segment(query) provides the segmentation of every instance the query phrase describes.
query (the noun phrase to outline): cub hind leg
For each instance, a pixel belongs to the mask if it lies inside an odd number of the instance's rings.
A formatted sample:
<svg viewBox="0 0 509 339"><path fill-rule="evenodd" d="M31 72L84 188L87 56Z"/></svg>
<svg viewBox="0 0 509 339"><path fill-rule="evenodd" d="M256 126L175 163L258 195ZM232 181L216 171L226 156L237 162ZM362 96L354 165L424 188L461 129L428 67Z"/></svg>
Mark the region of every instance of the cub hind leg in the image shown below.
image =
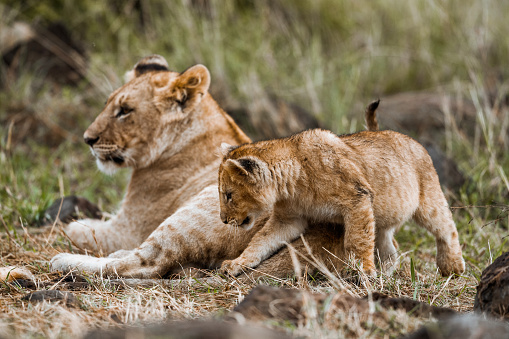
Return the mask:
<svg viewBox="0 0 509 339"><path fill-rule="evenodd" d="M391 275L395 269L399 267L398 245L394 237L394 234L397 227L391 227L393 228L376 229L375 244L375 257L378 257L381 267L382 271L386 274Z"/></svg>
<svg viewBox="0 0 509 339"><path fill-rule="evenodd" d="M425 195L421 200L420 205L414 214L414 220L421 226L425 228L436 237L437 251L436 261L442 275L447 276L453 274L462 274L465 269L465 263L462 254L461 246L459 242L458 233L446 200L440 188L438 188L439 193Z"/></svg>

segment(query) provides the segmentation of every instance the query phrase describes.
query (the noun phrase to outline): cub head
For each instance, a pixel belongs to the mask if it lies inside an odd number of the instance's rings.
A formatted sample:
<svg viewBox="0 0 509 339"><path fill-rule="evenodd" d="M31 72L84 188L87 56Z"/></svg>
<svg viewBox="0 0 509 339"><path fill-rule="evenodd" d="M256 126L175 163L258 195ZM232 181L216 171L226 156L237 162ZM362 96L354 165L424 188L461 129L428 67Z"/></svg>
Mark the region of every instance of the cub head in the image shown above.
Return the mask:
<svg viewBox="0 0 509 339"><path fill-rule="evenodd" d="M271 182L270 172L266 163L258 158L251 156L243 156L237 157L233 152L237 147L228 145L223 143L221 147L224 157L219 169L219 181L220 215L223 223L242 227L247 230L251 228L259 215L263 212L271 210L275 202L275 190Z"/></svg>
<svg viewBox="0 0 509 339"><path fill-rule="evenodd" d="M210 82L210 74L206 67L201 65L196 65L181 73L169 71L167 62L162 56L154 55L140 60L126 76L127 83L112 93L109 97L103 110L89 127L84 134L84 141L90 146L92 153L96 158L99 169L110 174L119 168L126 167L143 168L152 164L163 156L170 156L178 151L177 146L182 145L181 134L190 126L189 122L193 113L199 111L198 107L207 93Z"/></svg>

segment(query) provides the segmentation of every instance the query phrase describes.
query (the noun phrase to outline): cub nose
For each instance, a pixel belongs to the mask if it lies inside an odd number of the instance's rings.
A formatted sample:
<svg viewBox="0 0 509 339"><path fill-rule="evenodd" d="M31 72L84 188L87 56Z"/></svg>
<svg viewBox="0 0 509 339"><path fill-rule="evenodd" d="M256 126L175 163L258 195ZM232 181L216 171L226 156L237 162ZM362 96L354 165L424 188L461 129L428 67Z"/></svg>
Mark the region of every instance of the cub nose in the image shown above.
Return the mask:
<svg viewBox="0 0 509 339"><path fill-rule="evenodd" d="M90 146L92 147L99 139L99 137L95 138L90 138L85 136L84 138L84 142Z"/></svg>

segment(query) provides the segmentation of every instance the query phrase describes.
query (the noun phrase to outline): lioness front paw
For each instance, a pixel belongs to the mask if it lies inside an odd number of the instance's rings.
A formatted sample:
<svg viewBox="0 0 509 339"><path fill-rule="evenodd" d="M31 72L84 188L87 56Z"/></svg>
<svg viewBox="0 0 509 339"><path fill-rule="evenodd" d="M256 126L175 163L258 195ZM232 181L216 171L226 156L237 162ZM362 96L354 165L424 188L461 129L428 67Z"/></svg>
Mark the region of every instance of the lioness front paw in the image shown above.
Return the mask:
<svg viewBox="0 0 509 339"><path fill-rule="evenodd" d="M225 260L222 264L220 270L222 272L226 274L229 274L233 276L236 276L242 273L244 265L240 262L241 261L236 259L234 260Z"/></svg>
<svg viewBox="0 0 509 339"><path fill-rule="evenodd" d="M50 271L58 271L67 272L75 270L79 272L83 272L95 274L105 274L109 272L109 269L107 272L107 265L119 260L114 258L99 258L86 255L75 254L65 253L60 253L52 258L50 262Z"/></svg>
<svg viewBox="0 0 509 339"><path fill-rule="evenodd" d="M67 253L60 253L52 258L50 262L50 269L52 272L59 271L64 272L64 273L69 271L79 265L79 262L75 262L73 259L76 257L74 255Z"/></svg>

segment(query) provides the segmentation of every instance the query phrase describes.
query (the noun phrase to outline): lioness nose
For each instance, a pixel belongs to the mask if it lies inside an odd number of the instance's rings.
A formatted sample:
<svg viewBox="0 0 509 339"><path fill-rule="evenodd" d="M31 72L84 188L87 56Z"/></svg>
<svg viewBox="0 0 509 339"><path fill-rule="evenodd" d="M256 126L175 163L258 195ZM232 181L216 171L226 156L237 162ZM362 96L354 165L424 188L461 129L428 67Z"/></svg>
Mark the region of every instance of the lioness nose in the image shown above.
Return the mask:
<svg viewBox="0 0 509 339"><path fill-rule="evenodd" d="M99 139L99 137L95 138L90 138L85 136L84 139L85 143L89 145L89 146L93 146Z"/></svg>

